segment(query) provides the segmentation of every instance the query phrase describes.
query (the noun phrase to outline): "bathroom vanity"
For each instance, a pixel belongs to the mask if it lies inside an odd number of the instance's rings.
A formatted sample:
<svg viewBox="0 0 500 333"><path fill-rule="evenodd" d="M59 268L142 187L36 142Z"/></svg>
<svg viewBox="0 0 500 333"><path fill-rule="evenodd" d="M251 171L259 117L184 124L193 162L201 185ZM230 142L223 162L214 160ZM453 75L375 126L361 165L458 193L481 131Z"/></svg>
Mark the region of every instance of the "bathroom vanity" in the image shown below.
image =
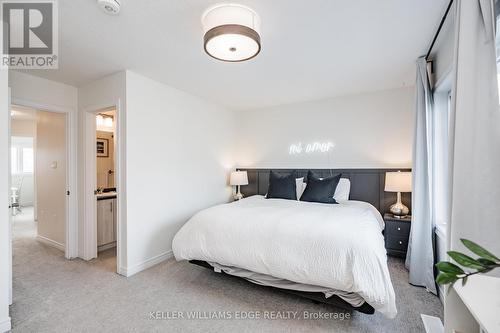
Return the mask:
<svg viewBox="0 0 500 333"><path fill-rule="evenodd" d="M105 193L101 193L97 195L97 241L98 251L100 251L111 248L116 246L116 223L117 219L116 208L116 192L109 192Z"/></svg>

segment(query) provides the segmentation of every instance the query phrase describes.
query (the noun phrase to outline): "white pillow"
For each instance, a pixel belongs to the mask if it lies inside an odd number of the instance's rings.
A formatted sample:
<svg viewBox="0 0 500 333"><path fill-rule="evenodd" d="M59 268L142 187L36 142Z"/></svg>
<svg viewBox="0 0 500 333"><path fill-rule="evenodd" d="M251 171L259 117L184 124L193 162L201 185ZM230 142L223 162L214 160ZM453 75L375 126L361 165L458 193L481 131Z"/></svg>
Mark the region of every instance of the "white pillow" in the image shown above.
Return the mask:
<svg viewBox="0 0 500 333"><path fill-rule="evenodd" d="M341 178L338 184L334 194L334 198L337 202L341 201L345 201L349 200L350 188L351 187L350 180L346 178Z"/></svg>
<svg viewBox="0 0 500 333"><path fill-rule="evenodd" d="M296 190L297 200L299 200L303 193L304 192L306 183L302 182L304 181L304 177L300 177L302 178L296 178Z"/></svg>

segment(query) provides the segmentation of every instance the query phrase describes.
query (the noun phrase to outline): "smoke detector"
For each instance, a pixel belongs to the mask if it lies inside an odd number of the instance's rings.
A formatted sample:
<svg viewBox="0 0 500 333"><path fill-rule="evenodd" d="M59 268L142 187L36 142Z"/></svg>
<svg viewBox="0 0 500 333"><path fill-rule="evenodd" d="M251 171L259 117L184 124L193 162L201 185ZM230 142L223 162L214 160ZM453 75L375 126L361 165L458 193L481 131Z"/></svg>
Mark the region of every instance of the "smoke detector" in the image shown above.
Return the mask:
<svg viewBox="0 0 500 333"><path fill-rule="evenodd" d="M107 14L112 15L116 15L118 14L120 10L121 2L118 0L97 0L97 2L100 8Z"/></svg>

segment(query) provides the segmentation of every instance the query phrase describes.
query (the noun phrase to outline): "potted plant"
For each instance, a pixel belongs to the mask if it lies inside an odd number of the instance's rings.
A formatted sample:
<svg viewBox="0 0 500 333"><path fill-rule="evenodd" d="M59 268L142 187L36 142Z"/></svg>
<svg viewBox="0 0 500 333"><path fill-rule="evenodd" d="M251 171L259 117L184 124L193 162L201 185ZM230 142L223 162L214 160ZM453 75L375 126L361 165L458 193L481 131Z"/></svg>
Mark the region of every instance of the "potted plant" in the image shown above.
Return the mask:
<svg viewBox="0 0 500 333"><path fill-rule="evenodd" d="M467 239L461 239L461 241L468 250L480 257L475 259L463 253L456 251L447 251L448 255L460 266L448 261L442 261L436 264L439 273L436 279L436 283L441 285L452 284L452 285L458 280L462 280L462 285L465 285L469 276L477 274L486 273L496 268L500 267L500 259L479 245ZM467 271L460 267L461 266L467 269Z"/></svg>

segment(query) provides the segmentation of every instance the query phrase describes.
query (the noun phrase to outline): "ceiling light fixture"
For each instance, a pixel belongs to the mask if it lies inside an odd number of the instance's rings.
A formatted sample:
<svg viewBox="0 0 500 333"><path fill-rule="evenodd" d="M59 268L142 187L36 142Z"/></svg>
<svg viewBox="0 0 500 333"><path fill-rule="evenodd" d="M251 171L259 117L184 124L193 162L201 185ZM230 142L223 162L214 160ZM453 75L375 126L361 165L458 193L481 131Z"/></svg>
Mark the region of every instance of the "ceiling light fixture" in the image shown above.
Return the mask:
<svg viewBox="0 0 500 333"><path fill-rule="evenodd" d="M113 116L106 114L97 114L96 119L96 129L100 131L103 131L112 132L114 127L114 121Z"/></svg>
<svg viewBox="0 0 500 333"><path fill-rule="evenodd" d="M104 124L104 118L103 116L99 114L99 115L96 116L96 124L99 128L99 126L103 126Z"/></svg>
<svg viewBox="0 0 500 333"><path fill-rule="evenodd" d="M110 128L114 127L113 126L113 118L111 117L108 117L104 118L104 126Z"/></svg>
<svg viewBox="0 0 500 333"><path fill-rule="evenodd" d="M206 10L202 16L202 22L204 33L204 49L207 54L216 59L229 62L239 62L251 59L257 55L261 49L260 26L260 18L256 12L250 8L239 4L217 4Z"/></svg>

